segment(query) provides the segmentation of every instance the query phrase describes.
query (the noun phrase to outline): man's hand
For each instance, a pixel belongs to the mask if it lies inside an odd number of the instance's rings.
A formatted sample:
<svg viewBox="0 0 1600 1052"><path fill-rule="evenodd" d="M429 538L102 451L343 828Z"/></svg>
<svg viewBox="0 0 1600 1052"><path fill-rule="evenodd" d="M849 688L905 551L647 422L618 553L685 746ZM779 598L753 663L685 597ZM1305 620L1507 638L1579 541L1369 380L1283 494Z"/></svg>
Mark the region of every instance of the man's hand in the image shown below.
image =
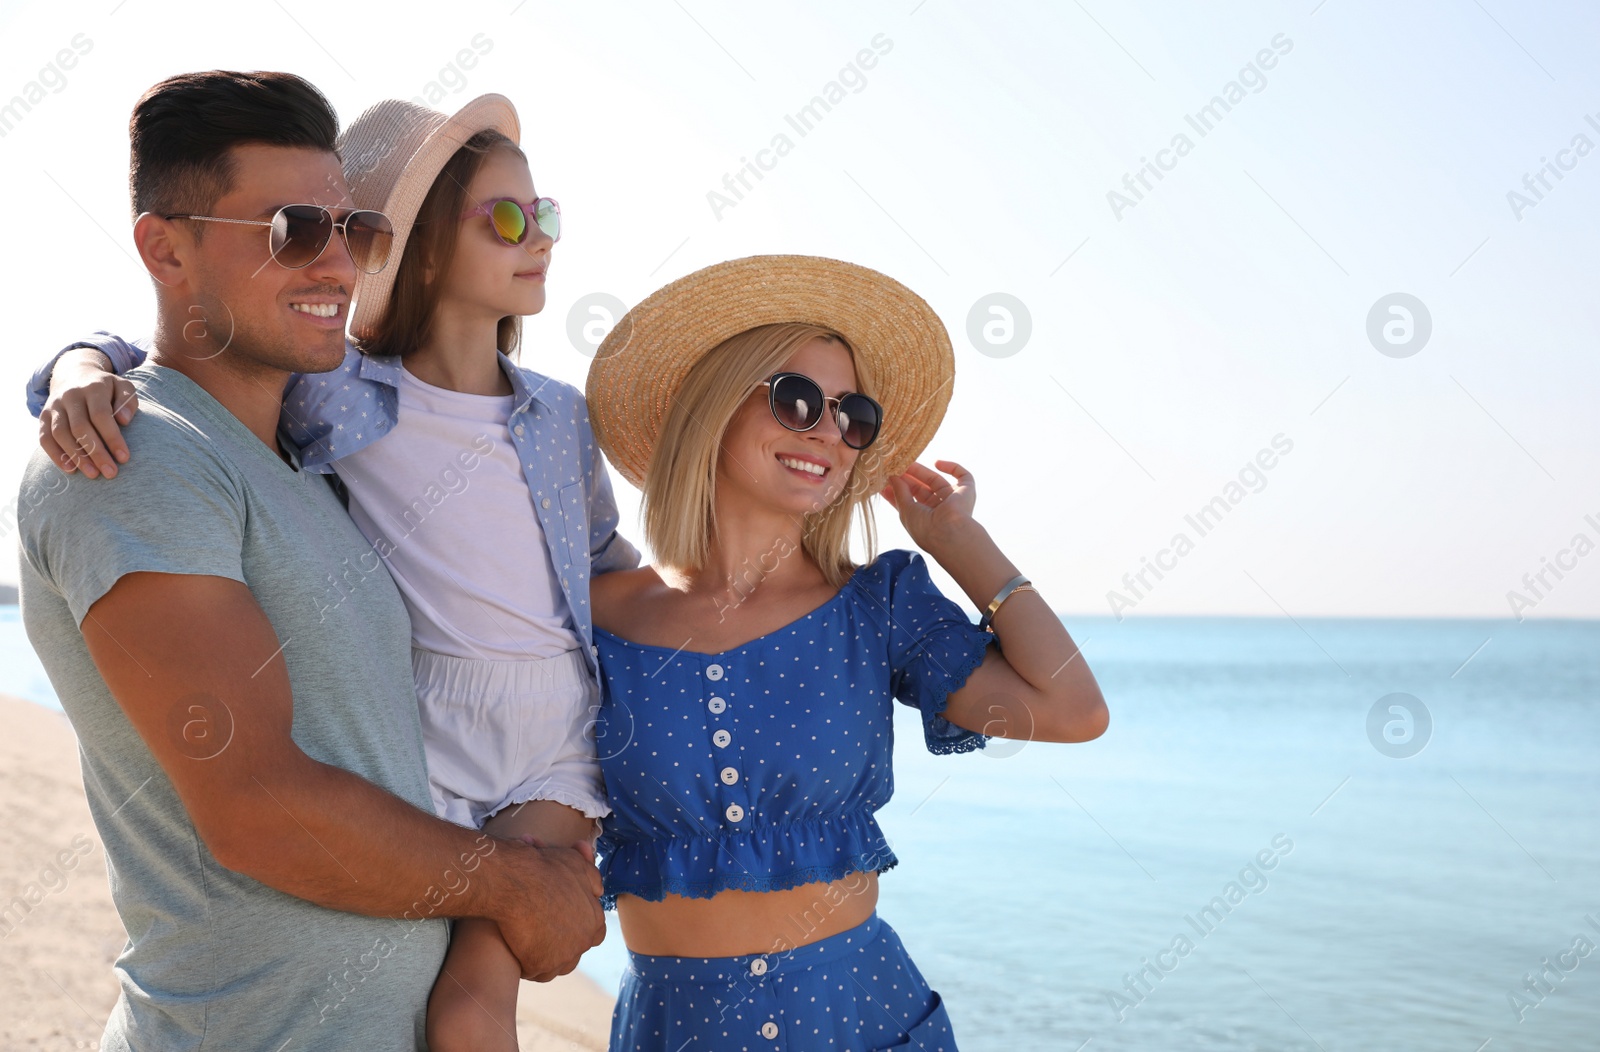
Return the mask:
<svg viewBox="0 0 1600 1052"><path fill-rule="evenodd" d="M131 421L137 410L137 397L132 383L112 373L109 358L93 348L76 348L61 356L52 373L50 394L40 414L40 446L53 462L68 474L81 467L85 478L115 477L118 463L125 463L130 455L119 429Z"/></svg>
<svg viewBox="0 0 1600 1052"><path fill-rule="evenodd" d="M603 911L598 901L603 887L591 853L587 856L575 847L538 847L531 856L539 861L535 867L504 866L505 890L510 892L498 906L496 918L503 939L521 964L523 978L542 983L573 971L584 952L603 941L606 930ZM519 862L530 853L518 851L511 855Z"/></svg>

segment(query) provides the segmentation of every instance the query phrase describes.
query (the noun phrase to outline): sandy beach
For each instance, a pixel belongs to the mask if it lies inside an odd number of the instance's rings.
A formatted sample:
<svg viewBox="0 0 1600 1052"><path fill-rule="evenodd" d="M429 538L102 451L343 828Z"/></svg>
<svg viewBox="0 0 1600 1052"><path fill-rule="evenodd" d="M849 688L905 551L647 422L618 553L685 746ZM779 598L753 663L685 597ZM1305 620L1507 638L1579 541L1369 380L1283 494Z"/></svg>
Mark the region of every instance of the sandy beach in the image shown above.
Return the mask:
<svg viewBox="0 0 1600 1052"><path fill-rule="evenodd" d="M118 992L111 965L127 939L110 897L104 853L86 806L72 726L60 713L21 700L0 696L0 804L0 992L0 1050L97 1048L101 1031ZM524 983L518 1014L518 1033L523 1050L604 1050L614 997L585 976L573 973L549 984Z"/></svg>

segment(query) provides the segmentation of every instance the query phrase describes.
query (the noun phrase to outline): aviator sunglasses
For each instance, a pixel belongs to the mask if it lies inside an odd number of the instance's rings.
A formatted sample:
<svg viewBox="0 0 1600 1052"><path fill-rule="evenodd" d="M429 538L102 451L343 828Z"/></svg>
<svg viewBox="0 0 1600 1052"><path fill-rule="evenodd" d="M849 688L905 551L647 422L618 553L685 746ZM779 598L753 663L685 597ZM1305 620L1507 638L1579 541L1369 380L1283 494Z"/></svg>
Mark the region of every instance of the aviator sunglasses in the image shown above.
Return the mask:
<svg viewBox="0 0 1600 1052"><path fill-rule="evenodd" d="M530 228L528 221L531 216L538 228L555 242L560 241L561 231L560 206L554 198L540 197L526 205L512 198L501 198L488 201L461 216L462 220L485 214L490 218L493 231L502 242L509 246L519 246L526 240Z"/></svg>
<svg viewBox="0 0 1600 1052"><path fill-rule="evenodd" d="M869 447L878 436L882 421L882 407L875 401L864 394L849 392L838 398L826 397L818 384L806 375L790 372L779 372L763 383L768 388L770 409L781 426L796 432L806 432L816 427L823 417L824 407L831 406L843 441L849 447L859 450Z"/></svg>
<svg viewBox="0 0 1600 1052"><path fill-rule="evenodd" d="M342 219L335 219L327 207L311 204L291 204L279 208L270 221L234 219L190 214L169 214L162 217L168 220L185 219L243 225L269 227L269 250L274 261L287 269L302 269L319 258L329 243L334 231L338 231L357 268L365 274L376 274L384 268L391 252L394 230L388 215L374 210L353 210Z"/></svg>

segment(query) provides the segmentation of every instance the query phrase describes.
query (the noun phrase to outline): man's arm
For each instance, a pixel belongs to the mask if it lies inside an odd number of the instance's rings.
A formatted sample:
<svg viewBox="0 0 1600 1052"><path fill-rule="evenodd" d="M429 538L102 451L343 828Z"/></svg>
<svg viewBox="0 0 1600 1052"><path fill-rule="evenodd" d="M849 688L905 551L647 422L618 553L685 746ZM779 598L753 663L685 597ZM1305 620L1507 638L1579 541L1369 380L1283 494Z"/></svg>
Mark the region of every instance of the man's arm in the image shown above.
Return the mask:
<svg viewBox="0 0 1600 1052"><path fill-rule="evenodd" d="M352 773L311 759L291 739L293 700L279 639L248 588L237 580L196 574L132 573L122 577L91 607L80 625L89 651L108 687L173 784L200 836L220 864L288 894L331 908L374 916L480 916L496 920L528 978L542 981L572 970L582 952L603 939L599 873L579 852L567 847L544 849L484 836L434 817ZM184 749L183 732L188 716L231 720L232 736L220 754L196 760Z"/></svg>

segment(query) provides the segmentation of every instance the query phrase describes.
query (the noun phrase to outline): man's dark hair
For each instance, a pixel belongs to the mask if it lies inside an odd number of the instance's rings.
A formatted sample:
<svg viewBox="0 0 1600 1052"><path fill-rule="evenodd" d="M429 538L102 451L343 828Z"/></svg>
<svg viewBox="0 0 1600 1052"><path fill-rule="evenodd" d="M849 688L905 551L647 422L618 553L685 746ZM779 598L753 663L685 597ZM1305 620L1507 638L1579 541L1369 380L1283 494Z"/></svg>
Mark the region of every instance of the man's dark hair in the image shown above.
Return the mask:
<svg viewBox="0 0 1600 1052"><path fill-rule="evenodd" d="M334 151L339 125L333 108L319 90L297 75L279 72L204 71L173 76L151 87L135 105L130 122L130 191L134 216L144 212L208 214L216 200L231 190L235 173L231 147L253 143Z"/></svg>

